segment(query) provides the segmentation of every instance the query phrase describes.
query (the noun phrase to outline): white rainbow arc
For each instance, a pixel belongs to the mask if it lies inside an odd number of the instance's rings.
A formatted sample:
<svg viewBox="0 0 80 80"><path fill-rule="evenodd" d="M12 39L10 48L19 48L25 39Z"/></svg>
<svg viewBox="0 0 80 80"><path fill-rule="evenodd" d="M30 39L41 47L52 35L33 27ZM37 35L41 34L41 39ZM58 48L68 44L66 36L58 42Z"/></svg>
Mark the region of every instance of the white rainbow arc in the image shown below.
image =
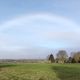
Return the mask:
<svg viewBox="0 0 80 80"><path fill-rule="evenodd" d="M28 14L21 16L19 16L10 20L6 21L2 24L0 26L0 31L3 31L8 28L16 26L19 26L25 23L27 23L25 24L35 21L33 20L41 19L49 22L53 22L51 23L55 22L59 24L61 24L65 26L67 26L67 28L75 28L76 30L76 27L78 31L80 29L79 26L80 25L78 25L73 21L69 19L64 17L51 14L47 13L43 13L37 14L39 13L35 14Z"/></svg>
<svg viewBox="0 0 80 80"><path fill-rule="evenodd" d="M34 23L34 21L41 20L48 22L49 22L53 23L53 26L52 24L53 28L54 23L57 23L57 24L62 25L60 27L63 25L65 30L65 28L71 29L71 31L70 33L67 29L67 32L61 31L57 31L57 30L56 28L55 32L45 31L45 33L40 32L40 35L38 32L37 36L38 34L37 38L39 36L43 36L40 38L46 38L41 40L46 40L47 42L47 40L52 41L54 40L55 41L57 40L55 39L60 40L65 42L66 40L66 44L68 42L69 43L73 46L78 45L79 42L80 44L80 39L78 38L80 34L80 28L78 24L76 22L69 19L65 17L59 16L53 14L47 13L38 13L40 14L37 13L35 14L28 14L16 17L17 18L13 18L10 20L3 22L3 24L0 24L0 34L1 32L0 37L4 37L2 38L4 39L0 40L0 45L1 43L4 49L5 45L6 47L10 45L12 45L12 43L14 42L10 34L9 33L7 37L6 35L7 34L3 32L7 29L14 28L14 30L16 26L17 27L19 28L19 26L23 27L23 28L25 27L20 25L26 24L24 25L27 27L26 25L29 24ZM13 42L11 42L10 44L11 39L13 41ZM16 38L15 40L16 42L15 43L17 43ZM49 24L48 27L50 27ZM8 38L8 40L5 39ZM31 26L32 27L35 25ZM46 41L42 41L44 42ZM35 23L36 25L36 22ZM58 26L57 27L58 29ZM74 41L71 41L72 40Z"/></svg>

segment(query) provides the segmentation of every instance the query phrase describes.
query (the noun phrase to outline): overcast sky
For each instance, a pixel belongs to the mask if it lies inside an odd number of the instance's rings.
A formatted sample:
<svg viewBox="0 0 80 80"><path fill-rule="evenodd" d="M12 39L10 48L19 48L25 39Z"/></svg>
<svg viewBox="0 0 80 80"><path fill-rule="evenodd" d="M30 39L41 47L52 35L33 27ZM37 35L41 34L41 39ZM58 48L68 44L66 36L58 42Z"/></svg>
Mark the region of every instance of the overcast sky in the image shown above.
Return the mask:
<svg viewBox="0 0 80 80"><path fill-rule="evenodd" d="M52 52L52 53L56 52L53 50L60 49L75 49L79 50L80 46L80 0L0 0L0 58L19 58L43 58L48 55L48 54Z"/></svg>

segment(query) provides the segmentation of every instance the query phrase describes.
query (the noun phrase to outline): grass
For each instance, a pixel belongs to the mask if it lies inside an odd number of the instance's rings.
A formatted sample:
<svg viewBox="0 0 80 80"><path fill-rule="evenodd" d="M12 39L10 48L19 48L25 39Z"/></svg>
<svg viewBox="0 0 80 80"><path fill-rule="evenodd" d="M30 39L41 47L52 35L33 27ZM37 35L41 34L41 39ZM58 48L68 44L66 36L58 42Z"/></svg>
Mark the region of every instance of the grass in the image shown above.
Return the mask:
<svg viewBox="0 0 80 80"><path fill-rule="evenodd" d="M23 64L25 63L21 64L0 64L0 80L80 80L80 64L45 64L41 63L43 64L37 63L29 63Z"/></svg>

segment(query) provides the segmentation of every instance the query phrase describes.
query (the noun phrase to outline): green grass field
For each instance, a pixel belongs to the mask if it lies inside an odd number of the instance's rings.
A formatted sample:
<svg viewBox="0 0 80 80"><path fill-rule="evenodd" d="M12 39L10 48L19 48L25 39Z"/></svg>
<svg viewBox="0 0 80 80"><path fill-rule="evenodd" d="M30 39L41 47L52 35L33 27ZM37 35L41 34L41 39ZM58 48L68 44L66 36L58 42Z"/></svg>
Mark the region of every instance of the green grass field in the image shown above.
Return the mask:
<svg viewBox="0 0 80 80"><path fill-rule="evenodd" d="M47 64L41 63L43 64L35 63L31 63L33 64L29 63L28 64L22 63L24 64L0 64L0 80L80 80L80 64Z"/></svg>

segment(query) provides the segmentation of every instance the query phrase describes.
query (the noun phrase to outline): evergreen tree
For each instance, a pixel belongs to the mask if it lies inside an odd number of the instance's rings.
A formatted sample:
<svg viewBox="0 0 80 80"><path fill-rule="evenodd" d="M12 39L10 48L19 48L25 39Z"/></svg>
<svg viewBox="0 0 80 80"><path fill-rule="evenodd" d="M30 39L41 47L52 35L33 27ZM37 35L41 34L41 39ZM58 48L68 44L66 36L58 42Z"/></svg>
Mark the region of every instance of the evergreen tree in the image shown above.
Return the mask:
<svg viewBox="0 0 80 80"><path fill-rule="evenodd" d="M54 58L53 54L50 54L49 59L51 62L51 63L55 63L53 62L55 61Z"/></svg>

